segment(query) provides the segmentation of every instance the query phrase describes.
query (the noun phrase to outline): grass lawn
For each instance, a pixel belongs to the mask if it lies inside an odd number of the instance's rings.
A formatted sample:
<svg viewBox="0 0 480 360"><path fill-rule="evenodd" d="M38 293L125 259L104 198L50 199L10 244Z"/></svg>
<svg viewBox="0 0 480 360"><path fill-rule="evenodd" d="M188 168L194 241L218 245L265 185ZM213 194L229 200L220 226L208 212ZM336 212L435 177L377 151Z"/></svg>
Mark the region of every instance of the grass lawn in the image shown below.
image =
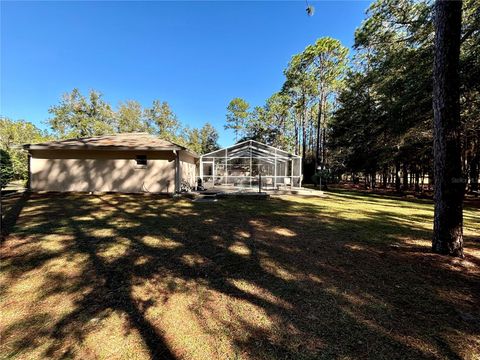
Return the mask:
<svg viewBox="0 0 480 360"><path fill-rule="evenodd" d="M466 260L459 260L430 254L430 244L433 209L430 201L404 200L338 190L325 198L284 197L265 200L223 200L216 203L195 203L156 196L112 195L34 195L18 200L22 208L8 205L19 218L1 247L0 359L76 358L81 359L369 359L415 358L480 359L480 209L465 209Z"/></svg>

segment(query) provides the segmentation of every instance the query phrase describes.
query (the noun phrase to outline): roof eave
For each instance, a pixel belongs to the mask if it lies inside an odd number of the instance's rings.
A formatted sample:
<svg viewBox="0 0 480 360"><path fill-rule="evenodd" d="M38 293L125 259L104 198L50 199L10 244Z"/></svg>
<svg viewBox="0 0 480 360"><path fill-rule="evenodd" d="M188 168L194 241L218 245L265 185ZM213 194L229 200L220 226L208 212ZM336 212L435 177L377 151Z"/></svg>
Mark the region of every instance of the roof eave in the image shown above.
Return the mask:
<svg viewBox="0 0 480 360"><path fill-rule="evenodd" d="M44 145L27 144L22 147L27 150L82 150L105 151L165 151L184 150L186 149L178 146L164 147L154 147L142 146L138 147L118 146L89 146L85 145L77 146L66 146Z"/></svg>

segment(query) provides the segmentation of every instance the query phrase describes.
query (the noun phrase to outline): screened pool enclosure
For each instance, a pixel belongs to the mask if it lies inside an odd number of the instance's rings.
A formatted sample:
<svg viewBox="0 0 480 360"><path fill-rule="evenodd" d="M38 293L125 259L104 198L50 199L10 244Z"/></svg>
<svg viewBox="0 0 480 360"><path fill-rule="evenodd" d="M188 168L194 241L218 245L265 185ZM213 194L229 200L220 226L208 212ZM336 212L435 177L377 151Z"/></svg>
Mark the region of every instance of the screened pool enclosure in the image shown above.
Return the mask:
<svg viewBox="0 0 480 360"><path fill-rule="evenodd" d="M248 140L220 150L205 154L200 157L200 177L205 188L221 187L230 186L228 187L257 188L261 182L262 189L275 189L283 187L300 187L302 179L301 157L267 145L258 142L253 140Z"/></svg>

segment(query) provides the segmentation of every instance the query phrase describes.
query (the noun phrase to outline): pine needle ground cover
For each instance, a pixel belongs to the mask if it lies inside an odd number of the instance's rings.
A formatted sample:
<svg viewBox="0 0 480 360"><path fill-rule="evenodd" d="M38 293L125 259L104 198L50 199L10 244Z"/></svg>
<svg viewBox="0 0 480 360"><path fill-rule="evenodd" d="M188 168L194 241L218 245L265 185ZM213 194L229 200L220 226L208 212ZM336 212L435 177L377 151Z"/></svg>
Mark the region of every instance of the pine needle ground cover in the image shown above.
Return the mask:
<svg viewBox="0 0 480 360"><path fill-rule="evenodd" d="M337 191L324 198L282 197L265 200L223 200L216 203L195 203L156 196L122 195L27 195L8 204L10 233L1 246L0 359L149 359L375 359L410 358L479 359L480 350L480 210L472 206L465 209L466 258L462 260L438 256L430 252L433 207L430 201L404 200L346 191Z"/></svg>

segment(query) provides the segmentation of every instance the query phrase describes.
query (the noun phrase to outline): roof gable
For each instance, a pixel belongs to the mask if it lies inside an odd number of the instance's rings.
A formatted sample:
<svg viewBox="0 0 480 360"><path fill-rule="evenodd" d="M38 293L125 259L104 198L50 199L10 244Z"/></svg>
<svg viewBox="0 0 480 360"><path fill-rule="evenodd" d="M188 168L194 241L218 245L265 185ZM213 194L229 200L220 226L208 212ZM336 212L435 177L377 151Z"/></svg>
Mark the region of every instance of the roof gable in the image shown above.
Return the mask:
<svg viewBox="0 0 480 360"><path fill-rule="evenodd" d="M300 156L296 155L275 147L253 140L247 140L222 149L216 150L201 156L202 158L207 157L225 157L227 153L229 157L248 157L251 155L257 157L267 157L276 156L280 158L300 158Z"/></svg>

